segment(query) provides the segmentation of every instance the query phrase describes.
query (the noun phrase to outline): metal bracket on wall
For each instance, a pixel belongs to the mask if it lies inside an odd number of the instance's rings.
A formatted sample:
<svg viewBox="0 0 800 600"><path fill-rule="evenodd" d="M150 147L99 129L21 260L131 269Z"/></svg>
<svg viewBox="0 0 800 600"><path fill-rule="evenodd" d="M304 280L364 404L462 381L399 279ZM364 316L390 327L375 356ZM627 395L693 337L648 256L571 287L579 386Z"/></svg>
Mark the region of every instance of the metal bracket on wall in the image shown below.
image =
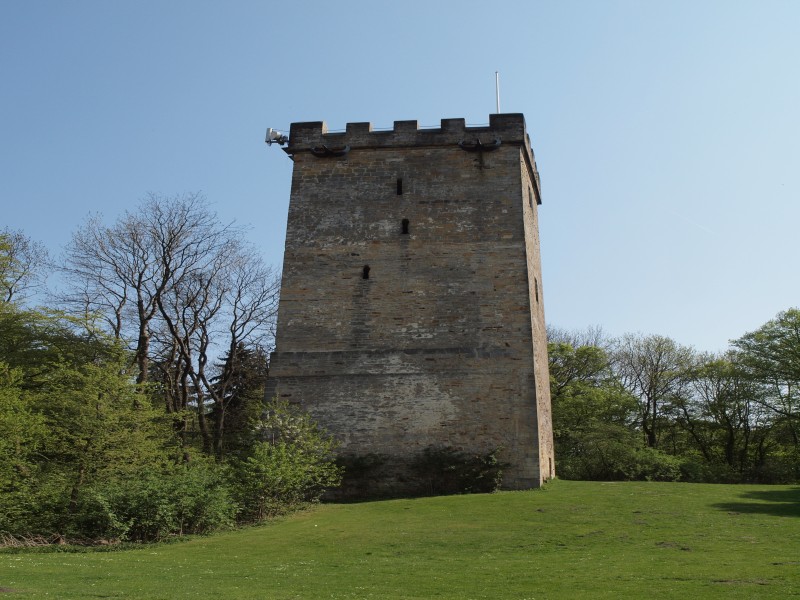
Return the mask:
<svg viewBox="0 0 800 600"><path fill-rule="evenodd" d="M492 144L483 144L478 138L473 142L466 142L462 140L458 144L461 149L467 151L472 152L479 151L477 152L492 151L500 147L502 141L498 138L495 138Z"/></svg>
<svg viewBox="0 0 800 600"><path fill-rule="evenodd" d="M313 155L319 157L334 157L343 156L350 151L350 146L345 146L341 148L330 148L325 145L313 147L310 150Z"/></svg>

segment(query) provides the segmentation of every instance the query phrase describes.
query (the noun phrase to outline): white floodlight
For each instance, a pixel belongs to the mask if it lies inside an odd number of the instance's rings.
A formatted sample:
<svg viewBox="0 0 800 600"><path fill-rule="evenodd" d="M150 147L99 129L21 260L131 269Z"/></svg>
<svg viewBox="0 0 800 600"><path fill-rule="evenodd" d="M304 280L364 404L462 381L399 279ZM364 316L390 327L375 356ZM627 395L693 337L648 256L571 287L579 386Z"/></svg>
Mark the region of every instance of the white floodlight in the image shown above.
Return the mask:
<svg viewBox="0 0 800 600"><path fill-rule="evenodd" d="M273 143L277 143L281 145L288 143L288 136L277 130L268 127L265 141L268 145L272 145Z"/></svg>

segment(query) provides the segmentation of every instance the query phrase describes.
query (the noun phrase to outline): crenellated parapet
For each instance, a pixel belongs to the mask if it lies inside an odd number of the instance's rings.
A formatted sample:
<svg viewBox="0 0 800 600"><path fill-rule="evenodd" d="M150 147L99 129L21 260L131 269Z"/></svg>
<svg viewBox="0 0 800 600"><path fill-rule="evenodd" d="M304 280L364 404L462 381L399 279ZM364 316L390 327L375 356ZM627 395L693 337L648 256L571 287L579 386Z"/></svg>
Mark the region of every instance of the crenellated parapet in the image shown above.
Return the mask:
<svg viewBox="0 0 800 600"><path fill-rule="evenodd" d="M283 150L291 156L306 152L321 158L344 157L350 152L362 150L378 150L408 148L443 147L451 146L455 149L480 152L489 152L503 145L521 147L532 179L536 184L537 201L541 203L539 176L523 113L490 114L488 126L468 126L463 118L442 119L438 128L421 128L416 120L396 120L392 129L374 130L370 122L347 123L345 131L329 131L324 121L291 123L288 145Z"/></svg>

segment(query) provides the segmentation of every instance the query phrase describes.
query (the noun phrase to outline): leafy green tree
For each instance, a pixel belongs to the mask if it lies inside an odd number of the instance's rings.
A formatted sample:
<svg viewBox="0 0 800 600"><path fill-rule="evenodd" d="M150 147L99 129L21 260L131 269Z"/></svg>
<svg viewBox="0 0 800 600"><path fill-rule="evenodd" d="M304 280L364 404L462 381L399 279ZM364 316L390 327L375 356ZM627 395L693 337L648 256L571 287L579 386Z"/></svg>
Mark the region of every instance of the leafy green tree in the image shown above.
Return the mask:
<svg viewBox="0 0 800 600"><path fill-rule="evenodd" d="M20 386L21 374L18 370L11 370L5 363L0 363L0 531L10 531L27 516L28 508L32 505L39 473L39 452L48 442L48 431L43 416L35 412L30 405L28 394L24 393Z"/></svg>
<svg viewBox="0 0 800 600"><path fill-rule="evenodd" d="M84 364L72 369L63 368L53 374L53 381L38 394L40 412L46 416L52 439L47 455L50 469L55 469L61 477L66 477L68 499L65 518L69 518L76 513L80 497L86 486L126 478L136 477L141 470L155 463L171 459L167 448L171 434L152 407L140 402L131 378L120 375L128 365L128 359L120 353L116 358L100 364Z"/></svg>
<svg viewBox="0 0 800 600"><path fill-rule="evenodd" d="M637 412L637 401L616 380L611 370L607 351L597 346L583 345L576 348L565 342L551 342L548 347L550 369L555 449L558 471L563 478L599 480L648 478L646 463L653 463L641 455L643 444L634 423Z"/></svg>
<svg viewBox="0 0 800 600"><path fill-rule="evenodd" d="M50 533L79 534L80 509L84 490L123 477L134 477L139 470L156 462L167 460L172 434L158 412L141 403L129 371L130 358L118 344L98 333L86 334L86 328L61 315L21 309L12 304L0 304L0 328L4 333L0 342L0 360L4 365L0 374L4 381L0 422L4 443L11 446L0 457L0 471L6 491L26 495L27 503L16 507L13 518L9 517L3 525L6 530Z"/></svg>
<svg viewBox="0 0 800 600"><path fill-rule="evenodd" d="M743 336L732 343L739 353L738 358L750 378L763 387L763 393L754 399L771 413L771 438L778 447L772 450L772 460L765 460L765 469L773 473L768 477L783 480L800 480L800 310L793 308L780 313L758 329Z"/></svg>
<svg viewBox="0 0 800 600"><path fill-rule="evenodd" d="M304 413L300 412L284 402L273 400L263 406L263 415L256 428L260 439L251 446L249 453L234 463L233 482L236 497L242 509L241 517L246 521L258 521L295 508L303 503L317 501L327 488L339 485L342 473L334 460L333 452L335 444L332 438L326 434Z"/></svg>
<svg viewBox="0 0 800 600"><path fill-rule="evenodd" d="M697 365L691 370L689 378L689 393L674 403L675 420L680 429L686 433L687 448L682 451L685 461L684 470L689 480L737 482L752 479L761 459L757 449L763 448L770 426L768 415L759 401L763 393L763 388L751 379L742 367L735 352L719 356L710 355L699 357Z"/></svg>
<svg viewBox="0 0 800 600"><path fill-rule="evenodd" d="M686 391L688 383L688 373L694 364L695 356L692 348L679 345L671 339L663 336L653 335L629 334L616 341L612 355L612 366L619 380L628 392L637 398L639 407L639 423L648 447L657 448L662 430L671 423L668 413L676 401L680 401Z"/></svg>
<svg viewBox="0 0 800 600"><path fill-rule="evenodd" d="M788 482L800 480L800 460L797 386L800 381L800 311L792 309L732 343L736 348L723 355L701 355L662 336L627 335L609 345L596 330L574 335L556 330L549 348L554 431L560 476L567 478L598 479L683 479L691 481L722 482Z"/></svg>
<svg viewBox="0 0 800 600"><path fill-rule="evenodd" d="M214 447L216 457L221 459L230 454L239 454L247 450L250 444L256 441L253 423L258 421L263 407L266 380L268 373L268 358L265 350L259 346L249 347L242 343L229 350L221 364L217 365L218 375L211 379L217 400L213 405L209 417L214 434Z"/></svg>
<svg viewBox="0 0 800 600"><path fill-rule="evenodd" d="M800 444L800 309L790 309L780 313L757 330L746 334L737 340L733 341L733 345L741 352L740 360L752 378L767 387L767 394L760 400L784 422L792 443L796 445Z"/></svg>

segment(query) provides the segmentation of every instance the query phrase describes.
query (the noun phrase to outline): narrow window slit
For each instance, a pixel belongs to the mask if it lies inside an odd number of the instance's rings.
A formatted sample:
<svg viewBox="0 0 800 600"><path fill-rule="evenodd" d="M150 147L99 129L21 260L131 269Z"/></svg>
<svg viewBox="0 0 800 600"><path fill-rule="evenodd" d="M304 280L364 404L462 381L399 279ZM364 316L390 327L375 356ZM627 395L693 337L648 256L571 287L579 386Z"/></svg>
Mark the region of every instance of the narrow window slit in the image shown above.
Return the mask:
<svg viewBox="0 0 800 600"><path fill-rule="evenodd" d="M409 219L403 219L402 222L402 228L401 233L405 235L409 234Z"/></svg>
<svg viewBox="0 0 800 600"><path fill-rule="evenodd" d="M403 193L403 182L402 178L397 178L396 183L396 187L397 195L402 195Z"/></svg>
<svg viewBox="0 0 800 600"><path fill-rule="evenodd" d="M362 279L369 279L370 268L368 265L364 265L362 272Z"/></svg>

